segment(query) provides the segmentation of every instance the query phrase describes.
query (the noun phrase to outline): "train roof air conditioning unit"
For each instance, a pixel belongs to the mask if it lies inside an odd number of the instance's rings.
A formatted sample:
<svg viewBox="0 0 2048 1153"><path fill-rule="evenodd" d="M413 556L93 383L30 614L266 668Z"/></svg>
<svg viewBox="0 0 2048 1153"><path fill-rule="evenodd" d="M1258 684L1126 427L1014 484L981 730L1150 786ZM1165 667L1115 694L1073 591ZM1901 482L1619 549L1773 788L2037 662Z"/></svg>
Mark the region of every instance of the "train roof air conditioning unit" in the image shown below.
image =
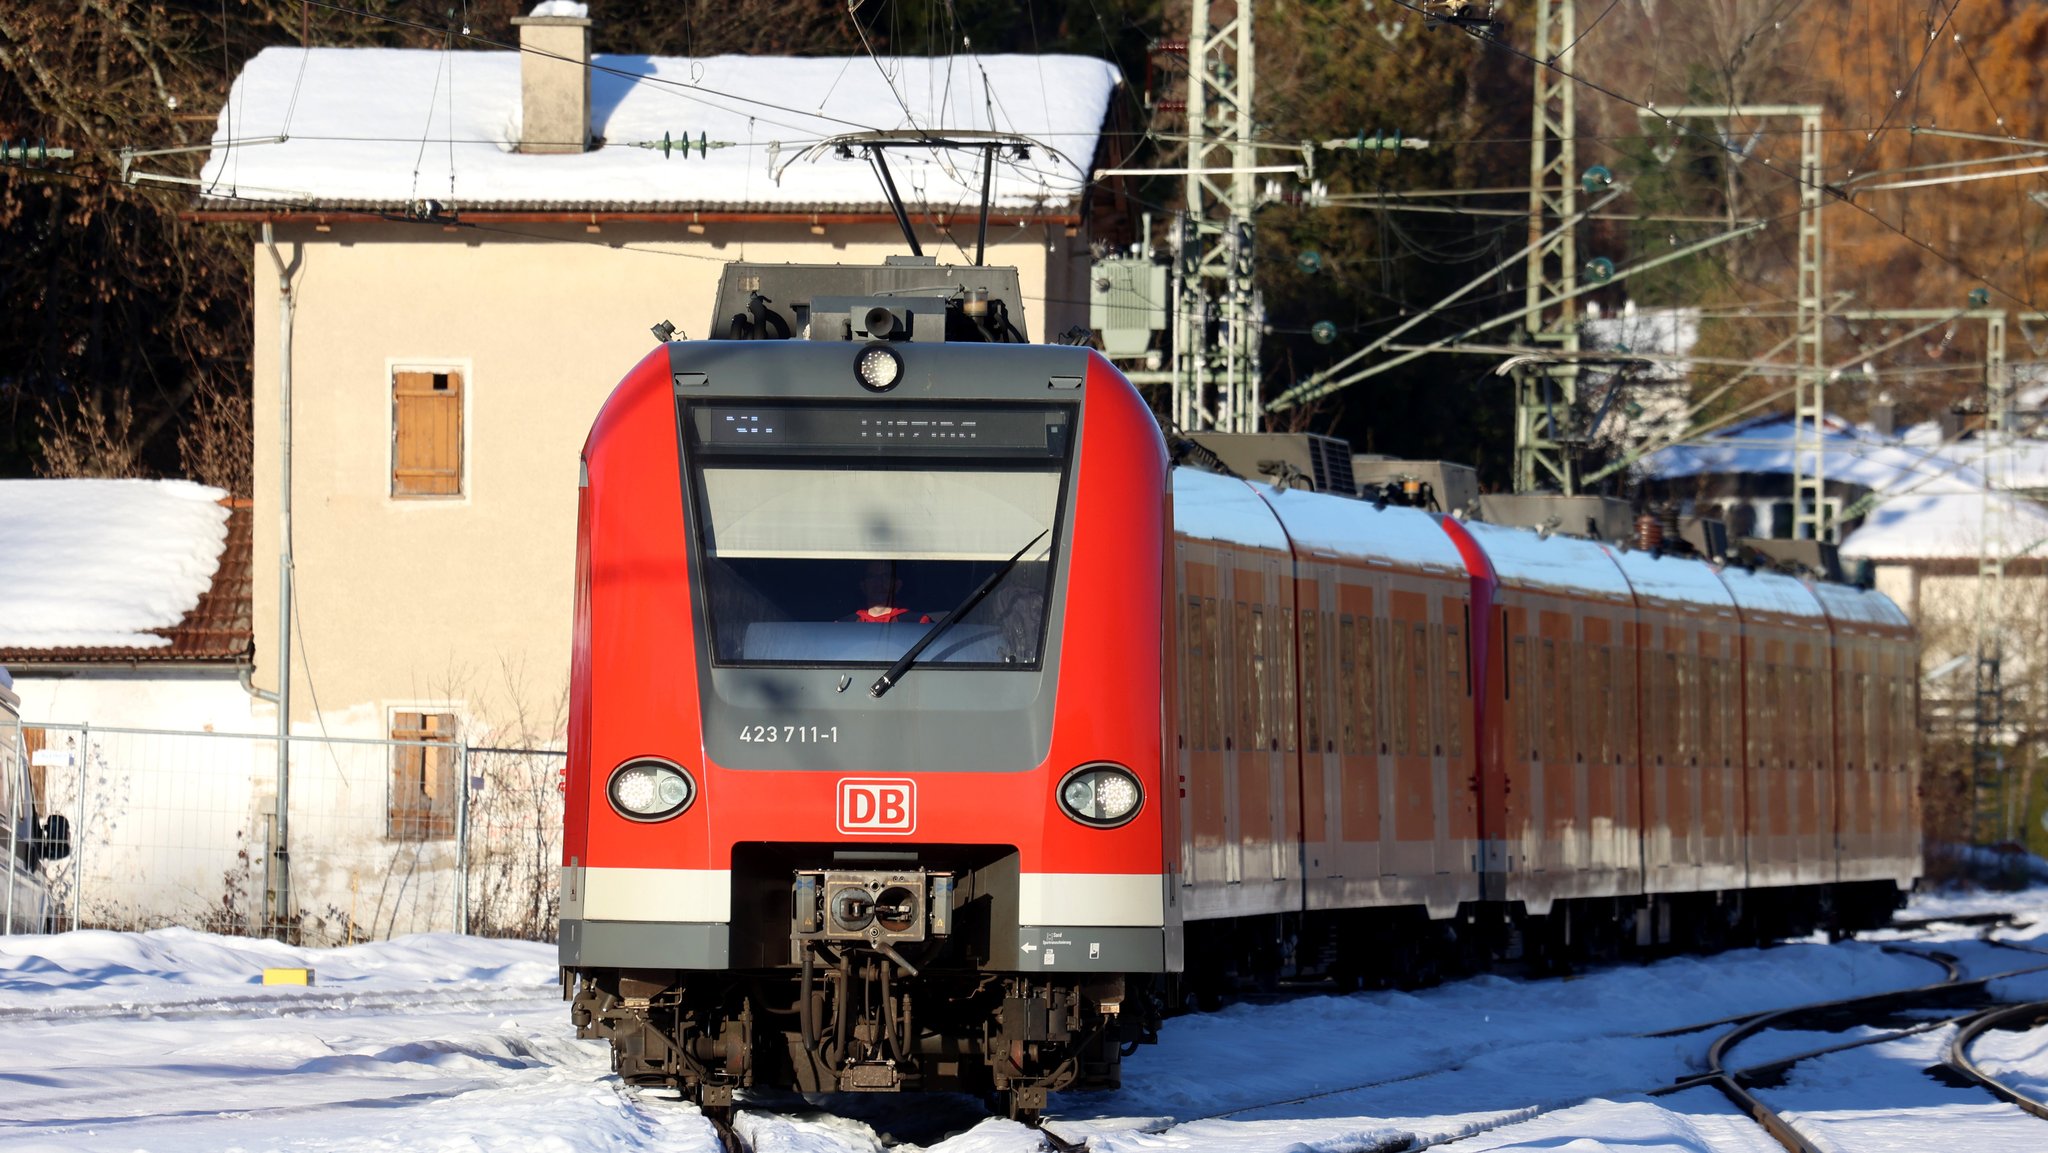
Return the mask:
<svg viewBox="0 0 2048 1153"><path fill-rule="evenodd" d="M1281 488L1297 488L1352 497L1356 495L1349 444L1342 439L1305 433L1228 433L1207 431L1187 433L1188 438L1215 456L1227 470L1249 480L1262 480Z"/></svg>

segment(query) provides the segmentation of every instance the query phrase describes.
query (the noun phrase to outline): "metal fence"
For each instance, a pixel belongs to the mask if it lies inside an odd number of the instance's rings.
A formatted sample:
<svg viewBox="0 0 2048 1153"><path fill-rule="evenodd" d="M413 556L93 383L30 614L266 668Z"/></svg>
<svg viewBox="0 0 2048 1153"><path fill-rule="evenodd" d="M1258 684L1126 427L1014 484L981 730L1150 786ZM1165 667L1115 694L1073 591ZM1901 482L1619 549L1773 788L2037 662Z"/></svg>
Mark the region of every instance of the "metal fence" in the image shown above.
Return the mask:
<svg viewBox="0 0 2048 1153"><path fill-rule="evenodd" d="M310 944L343 944L442 930L550 941L559 909L563 752L544 749L472 747L458 740L386 740L290 736L287 835L290 911L281 924L274 913L277 736L90 726L26 725L40 736L34 771L44 813L64 813L72 823L72 855L41 866L54 897L53 928L145 929L178 925L226 934L282 935Z"/></svg>

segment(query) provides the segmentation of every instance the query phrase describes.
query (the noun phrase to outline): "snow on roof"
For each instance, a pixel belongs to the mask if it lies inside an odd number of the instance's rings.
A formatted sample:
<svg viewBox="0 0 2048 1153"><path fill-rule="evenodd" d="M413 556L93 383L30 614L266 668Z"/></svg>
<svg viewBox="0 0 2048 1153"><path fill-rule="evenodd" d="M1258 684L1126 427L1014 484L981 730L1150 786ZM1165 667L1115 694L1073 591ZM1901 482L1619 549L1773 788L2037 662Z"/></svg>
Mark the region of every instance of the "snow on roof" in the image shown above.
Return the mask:
<svg viewBox="0 0 2048 1153"><path fill-rule="evenodd" d="M1767 612L1790 616L1819 618L1823 616L1820 605L1807 585L1797 579L1778 573L1730 566L1721 570L1719 575L1738 606L1743 610Z"/></svg>
<svg viewBox="0 0 2048 1153"><path fill-rule="evenodd" d="M1825 479L1890 492L1910 487L1915 491L1961 493L1981 490L1983 482L1972 461L1947 457L1920 446L1892 442L1831 416L1823 423L1821 441ZM1699 443L1669 447L1645 459L1639 466L1646 477L1671 479L1706 474L1791 474L1796 433L1790 416L1775 416L1744 423Z"/></svg>
<svg viewBox="0 0 2048 1153"><path fill-rule="evenodd" d="M1029 135L1043 142L1024 159L999 158L992 193L999 211L1071 206L1084 190L1102 124L1120 73L1111 62L1088 57L996 55L919 58L717 56L705 58L597 55L590 75L591 131L605 146L581 154L522 154L512 150L521 132L520 52L269 47L245 64L220 115L198 194L207 208L232 208L236 201L336 208L401 206L432 199L452 208L825 211L879 208L885 204L874 171L859 159L796 160L797 154L823 137L869 130L998 131ZM888 155L895 180L910 209L974 210L980 203L980 153L904 151ZM732 145L697 157L632 146L684 135Z"/></svg>
<svg viewBox="0 0 2048 1153"><path fill-rule="evenodd" d="M175 626L198 602L212 580L225 545L229 510L218 503L225 492L187 481L70 479L0 481L0 580L0 648L90 647L152 648L168 645L170 640L147 631Z"/></svg>
<svg viewBox="0 0 2048 1153"><path fill-rule="evenodd" d="M1631 587L1605 549L1597 542L1561 535L1541 536L1532 530L1494 525L1473 521L1465 524L1492 562L1498 577L1506 585L1613 596L1633 600Z"/></svg>
<svg viewBox="0 0 2048 1153"><path fill-rule="evenodd" d="M1271 509L1245 480L1192 468L1174 468L1171 473L1174 502L1174 526L1176 533L1198 539L1284 551L1289 549L1288 539Z"/></svg>
<svg viewBox="0 0 2048 1153"><path fill-rule="evenodd" d="M1608 547L1607 551L1635 591L1643 597L1722 608L1733 608L1734 602L1731 595L1713 568L1697 559L1637 550L1625 550Z"/></svg>
<svg viewBox="0 0 2048 1153"><path fill-rule="evenodd" d="M1824 478L1870 488L1878 494L1874 508L1840 546L1843 557L1906 560L1977 555L1987 499L2003 521L2002 532L2008 554L2021 552L2048 540L2048 509L2029 499L1995 489L2048 487L2048 442L2020 438L1987 461L1981 442L1943 442L1932 426L1917 426L1895 441L1832 417L1823 425ZM1645 474L1662 479L1720 473L1791 473L1794 427L1790 417L1778 416L1748 422L1702 444L1667 448L1644 461ZM1996 487L1985 483L1986 471L1999 479Z"/></svg>
<svg viewBox="0 0 2048 1153"><path fill-rule="evenodd" d="M1811 585L1810 589L1819 601L1829 617L1835 620L1900 627L1910 627L1910 621L1899 607L1883 593L1847 585L1822 582Z"/></svg>
<svg viewBox="0 0 2048 1153"><path fill-rule="evenodd" d="M1903 560L1977 556L1985 536L1987 501L1998 522L1990 526L2009 557L2037 553L2048 540L2048 510L2035 502L2009 494L1976 492L1964 493L1911 492L1890 496L1875 506L1862 525L1841 544L1840 555L1848 559Z"/></svg>
<svg viewBox="0 0 2048 1153"><path fill-rule="evenodd" d="M1396 506L1376 508L1372 503L1329 494L1290 489L1263 489L1291 540L1306 548L1334 555L1466 573L1464 562L1455 545L1431 515L1421 510Z"/></svg>

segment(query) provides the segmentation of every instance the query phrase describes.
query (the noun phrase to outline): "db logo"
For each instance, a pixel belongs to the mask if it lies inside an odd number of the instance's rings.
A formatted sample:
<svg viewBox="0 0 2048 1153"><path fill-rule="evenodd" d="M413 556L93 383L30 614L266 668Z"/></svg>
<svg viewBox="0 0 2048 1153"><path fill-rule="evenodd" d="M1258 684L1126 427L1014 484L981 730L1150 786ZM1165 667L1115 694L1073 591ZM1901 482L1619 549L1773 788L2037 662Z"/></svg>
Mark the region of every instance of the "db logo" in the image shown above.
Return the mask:
<svg viewBox="0 0 2048 1153"><path fill-rule="evenodd" d="M847 834L909 834L915 830L915 783L907 779L874 779L850 778L839 781L837 815L838 831Z"/></svg>

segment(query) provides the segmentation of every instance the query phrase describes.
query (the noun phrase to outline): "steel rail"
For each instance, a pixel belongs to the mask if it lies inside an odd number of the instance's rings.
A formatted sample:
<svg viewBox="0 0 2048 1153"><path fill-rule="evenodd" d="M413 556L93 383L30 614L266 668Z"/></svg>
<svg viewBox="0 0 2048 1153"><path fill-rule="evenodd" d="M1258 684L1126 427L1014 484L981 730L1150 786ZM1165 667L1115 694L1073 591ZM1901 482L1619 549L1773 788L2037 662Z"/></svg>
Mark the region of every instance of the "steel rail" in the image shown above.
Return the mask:
<svg viewBox="0 0 2048 1153"><path fill-rule="evenodd" d="M1984 1032L2005 1028L2013 1022L2028 1022L2030 1027L2038 1027L2048 1020L2048 1001L2035 1001L1991 1010L1977 1015L1960 1029L1950 1043L1945 1058L1948 1066L1996 1096L2037 1117L2048 1119L2048 1103L2021 1093L1985 1072L1969 1055L1969 1048Z"/></svg>
<svg viewBox="0 0 2048 1153"><path fill-rule="evenodd" d="M1750 1091L1745 1081L1783 1071L1800 1060L1926 1031L1968 1018L1974 1014L1957 1015L1944 1021L1799 1054L1750 1067L1727 1068L1726 1059L1736 1046L1761 1032L1804 1017L1855 1010L1863 1017L1915 1007L1938 1007L1972 991L1985 995L1991 982L2019 975L2048 971L2046 964L1965 980L1954 980L1922 987L1814 1003L1770 1012L1740 1023L1716 1039L1707 1052L1708 1072L1653 1091L1650 1096L1662 1096L1698 1087L1714 1087L1792 1153L1824 1153L1772 1107Z"/></svg>

